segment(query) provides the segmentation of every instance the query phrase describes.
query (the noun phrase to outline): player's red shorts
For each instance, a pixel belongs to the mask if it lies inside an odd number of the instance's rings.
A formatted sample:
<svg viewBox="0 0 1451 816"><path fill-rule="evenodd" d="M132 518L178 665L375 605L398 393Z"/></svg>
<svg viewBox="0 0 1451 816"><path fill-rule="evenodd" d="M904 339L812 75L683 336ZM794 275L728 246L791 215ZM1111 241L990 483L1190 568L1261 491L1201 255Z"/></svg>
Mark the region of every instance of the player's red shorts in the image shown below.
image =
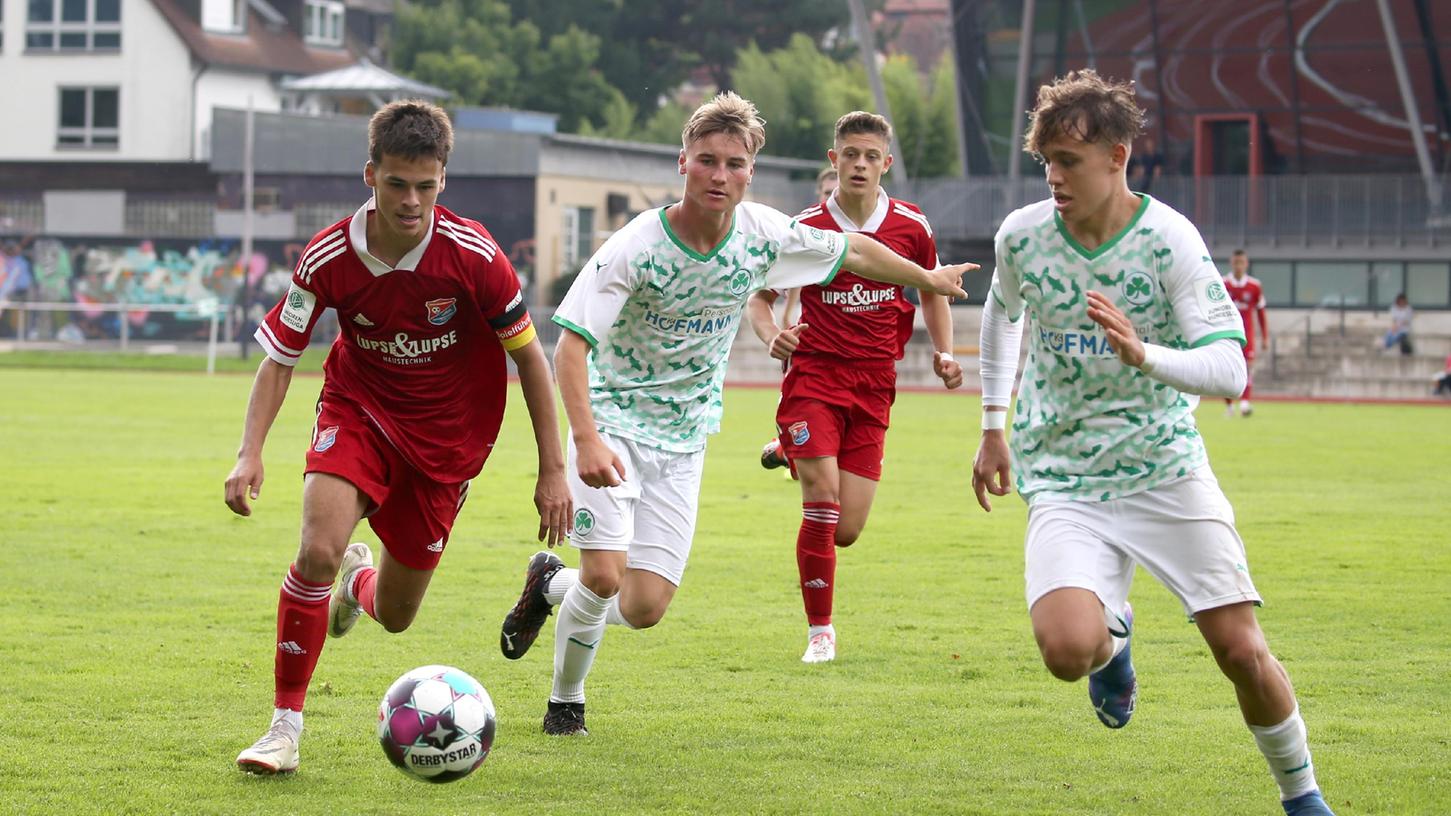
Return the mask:
<svg viewBox="0 0 1451 816"><path fill-rule="evenodd" d="M873 361L852 360L821 355L799 355L793 357L782 384L782 396L777 410L776 419L782 452L791 459L836 456L839 469L875 481L881 477L885 437L895 396L896 369L893 360Z"/></svg>
<svg viewBox="0 0 1451 816"><path fill-rule="evenodd" d="M304 472L328 473L349 481L369 498L368 522L394 559L406 566L421 570L434 570L447 543L452 526L467 495L468 482L448 484L433 481L407 463L363 410L350 401L336 398L325 392L317 407L317 418Z"/></svg>

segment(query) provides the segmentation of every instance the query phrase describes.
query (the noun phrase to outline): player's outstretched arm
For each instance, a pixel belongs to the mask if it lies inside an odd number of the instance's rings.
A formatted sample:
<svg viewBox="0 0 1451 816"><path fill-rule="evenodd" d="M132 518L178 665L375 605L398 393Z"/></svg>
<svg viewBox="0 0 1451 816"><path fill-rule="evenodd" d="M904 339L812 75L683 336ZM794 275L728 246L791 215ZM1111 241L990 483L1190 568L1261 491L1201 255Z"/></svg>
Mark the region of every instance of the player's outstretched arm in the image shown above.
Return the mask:
<svg viewBox="0 0 1451 816"><path fill-rule="evenodd" d="M848 249L843 265L858 275L878 281L917 288L923 292L930 292L951 297L968 297L960 285L964 273L978 269L979 265L970 263L941 266L930 271L901 256L869 236L859 233L846 233Z"/></svg>
<svg viewBox="0 0 1451 816"><path fill-rule="evenodd" d="M624 464L598 433L590 403L587 358L590 348L588 343L583 337L571 330L564 330L554 355L557 382L569 422L571 435L576 448L578 473L584 484L596 488L617 486L626 476Z"/></svg>
<svg viewBox="0 0 1451 816"><path fill-rule="evenodd" d="M551 548L564 541L571 530L573 508L565 474L565 463L560 444L553 381L548 361L537 337L520 348L508 351L518 370L521 385L533 429L538 456L538 474L534 499L540 518L538 538Z"/></svg>
<svg viewBox="0 0 1451 816"><path fill-rule="evenodd" d="M262 360L254 380L245 415L243 436L235 465L225 482L225 503L235 513L242 516L250 516L251 508L248 499L257 500L264 477L262 453L266 437L286 396L293 371L292 367L278 363L268 357Z"/></svg>

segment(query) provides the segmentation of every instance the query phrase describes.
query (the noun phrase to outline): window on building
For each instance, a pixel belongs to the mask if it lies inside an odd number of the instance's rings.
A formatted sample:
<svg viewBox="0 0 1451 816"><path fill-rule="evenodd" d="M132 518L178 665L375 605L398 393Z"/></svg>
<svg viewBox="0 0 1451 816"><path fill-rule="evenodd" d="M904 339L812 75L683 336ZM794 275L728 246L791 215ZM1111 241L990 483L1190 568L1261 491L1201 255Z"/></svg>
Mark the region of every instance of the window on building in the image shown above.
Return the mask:
<svg viewBox="0 0 1451 816"><path fill-rule="evenodd" d="M306 43L314 45L341 46L343 42L344 12L344 4L336 0L306 0L305 9L305 24L304 39Z"/></svg>
<svg viewBox="0 0 1451 816"><path fill-rule="evenodd" d="M562 242L564 273L576 272L593 253L594 218L595 214L594 208L584 207L568 207L563 209L563 227Z"/></svg>
<svg viewBox="0 0 1451 816"><path fill-rule="evenodd" d="M115 88L61 88L59 92L59 117L57 145L64 148L116 148L119 142L119 90Z"/></svg>
<svg viewBox="0 0 1451 816"><path fill-rule="evenodd" d="M26 29L26 50L31 51L108 51L119 50L121 42L121 0L27 0L28 13Z"/></svg>
<svg viewBox="0 0 1451 816"><path fill-rule="evenodd" d="M1443 308L1448 305L1448 298L1451 298L1451 269L1446 262L1407 263L1406 275L1407 279L1406 292L1411 305Z"/></svg>
<svg viewBox="0 0 1451 816"><path fill-rule="evenodd" d="M1295 275L1295 303L1306 306L1365 306L1369 301L1369 265L1365 263L1308 261L1297 263Z"/></svg>
<svg viewBox="0 0 1451 816"><path fill-rule="evenodd" d="M201 13L202 27L209 32L241 34L245 31L246 7L246 0L202 0Z"/></svg>

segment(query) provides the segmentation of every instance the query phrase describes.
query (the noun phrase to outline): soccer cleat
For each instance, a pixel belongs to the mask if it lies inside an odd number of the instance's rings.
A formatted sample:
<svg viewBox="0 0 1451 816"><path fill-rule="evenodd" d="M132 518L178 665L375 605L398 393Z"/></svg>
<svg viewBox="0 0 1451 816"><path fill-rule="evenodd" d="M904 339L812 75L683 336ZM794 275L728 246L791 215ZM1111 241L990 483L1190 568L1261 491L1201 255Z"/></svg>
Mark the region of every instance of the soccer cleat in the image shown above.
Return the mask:
<svg viewBox="0 0 1451 816"><path fill-rule="evenodd" d="M827 630L811 637L806 650L801 659L805 663L812 664L833 661L835 657L835 642L834 635Z"/></svg>
<svg viewBox="0 0 1451 816"><path fill-rule="evenodd" d="M550 700L548 704L548 709L543 721L543 732L548 735L557 736L567 736L576 735L587 736L589 732L585 726L585 703L561 703Z"/></svg>
<svg viewBox="0 0 1451 816"><path fill-rule="evenodd" d="M779 438L773 438L763 447L760 459L762 467L769 470L789 466L789 461L782 451Z"/></svg>
<svg viewBox="0 0 1451 816"><path fill-rule="evenodd" d="M1283 800L1281 804L1287 816L1335 816L1318 789L1289 800Z"/></svg>
<svg viewBox="0 0 1451 816"><path fill-rule="evenodd" d="M1123 649L1100 670L1090 675L1088 684L1090 701L1099 720L1108 728L1115 729L1124 727L1129 721L1135 710L1137 694L1137 679L1131 660L1131 643L1125 643ZM1124 618L1128 638L1132 636L1133 613L1131 607L1126 603Z"/></svg>
<svg viewBox="0 0 1451 816"><path fill-rule="evenodd" d="M1240 408L1240 415L1243 417L1250 417L1253 412L1253 406L1248 402L1242 402Z"/></svg>
<svg viewBox="0 0 1451 816"><path fill-rule="evenodd" d="M299 747L300 729L283 719L278 719L272 723L267 732L253 745L239 754L236 761L239 768L249 773L265 775L294 772L300 764Z"/></svg>
<svg viewBox="0 0 1451 816"><path fill-rule="evenodd" d="M341 577L330 598L328 633L330 637L338 638L347 634L362 614L361 606L350 590L354 578L359 570L373 565L372 555L367 545L361 542L354 542L347 547L340 569Z"/></svg>
<svg viewBox="0 0 1451 816"><path fill-rule="evenodd" d="M526 569L526 580L519 599L506 616L501 627L500 644L501 652L507 659L518 660L529 650L554 606L545 598L544 588L557 571L564 567L563 562L551 552L539 551L531 558Z"/></svg>

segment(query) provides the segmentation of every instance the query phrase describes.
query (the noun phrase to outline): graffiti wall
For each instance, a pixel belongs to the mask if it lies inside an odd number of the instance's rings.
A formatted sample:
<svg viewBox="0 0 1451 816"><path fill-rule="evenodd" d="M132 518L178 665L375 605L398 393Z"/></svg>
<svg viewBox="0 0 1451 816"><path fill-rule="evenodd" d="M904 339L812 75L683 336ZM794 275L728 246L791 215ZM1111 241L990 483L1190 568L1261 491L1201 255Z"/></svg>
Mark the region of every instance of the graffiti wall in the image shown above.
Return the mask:
<svg viewBox="0 0 1451 816"><path fill-rule="evenodd" d="M30 321L30 339L49 339L70 325L75 328L64 333L64 339L117 337L120 331L118 313L93 308L100 304L132 304L137 307L127 313L131 338L182 340L206 336L212 311L220 307L231 314L227 325L241 327L243 313L253 323L286 291L292 268L306 245L301 242L257 242L250 258L243 260L238 240L179 241L57 238L44 236L0 239L0 269L6 272L0 284L13 301L77 304L74 312L36 313L39 319ZM146 307L161 305L196 305L196 311L158 311ZM0 322L0 336L10 335L16 330L14 317Z"/></svg>

